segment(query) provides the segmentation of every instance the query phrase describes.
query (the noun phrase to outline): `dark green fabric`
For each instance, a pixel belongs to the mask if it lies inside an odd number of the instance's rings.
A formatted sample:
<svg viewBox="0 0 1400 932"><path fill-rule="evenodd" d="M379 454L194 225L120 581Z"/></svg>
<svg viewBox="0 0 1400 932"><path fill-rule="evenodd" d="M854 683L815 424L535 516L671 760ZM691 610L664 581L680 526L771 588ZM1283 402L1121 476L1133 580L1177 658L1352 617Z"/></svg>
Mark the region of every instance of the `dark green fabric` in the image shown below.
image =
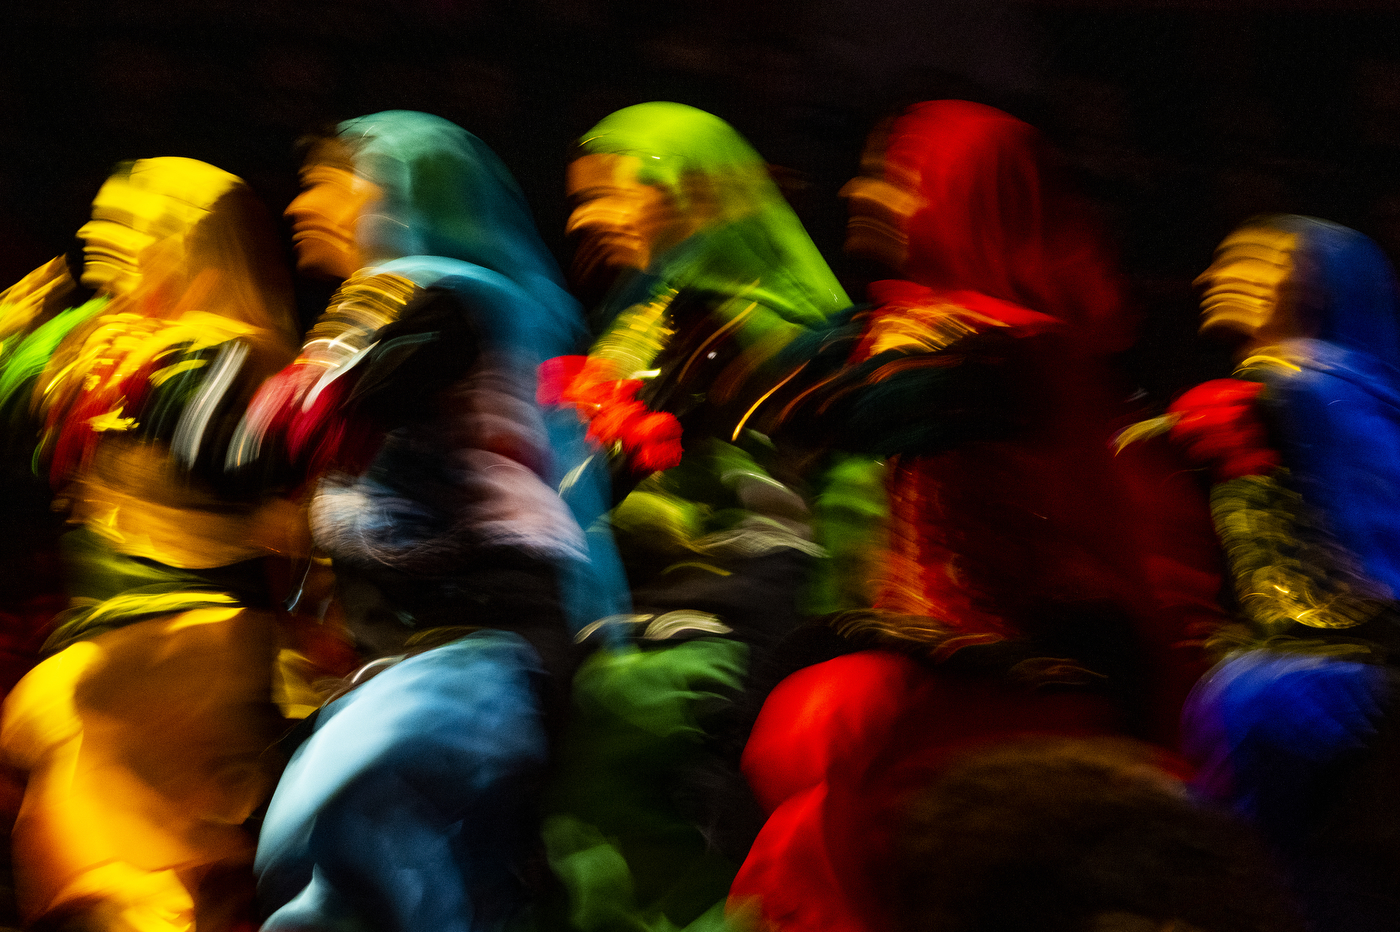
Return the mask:
<svg viewBox="0 0 1400 932"><path fill-rule="evenodd" d="M560 753L560 765L543 829L549 861L568 892L568 917L562 926L584 932L662 932L730 929L722 909L737 866L713 851L674 797L679 775L702 756L707 714L727 703L740 687L747 664L748 647L733 640L701 639L650 651L631 648L596 653L580 668L574 683L575 711Z"/></svg>
<svg viewBox="0 0 1400 932"><path fill-rule="evenodd" d="M69 577L70 608L59 616L56 629L45 644L45 653L54 653L77 641L150 618L198 609L239 607L261 599L246 597L263 586L259 560L203 572L181 569L118 553L90 529L80 528L64 535L59 544Z"/></svg>

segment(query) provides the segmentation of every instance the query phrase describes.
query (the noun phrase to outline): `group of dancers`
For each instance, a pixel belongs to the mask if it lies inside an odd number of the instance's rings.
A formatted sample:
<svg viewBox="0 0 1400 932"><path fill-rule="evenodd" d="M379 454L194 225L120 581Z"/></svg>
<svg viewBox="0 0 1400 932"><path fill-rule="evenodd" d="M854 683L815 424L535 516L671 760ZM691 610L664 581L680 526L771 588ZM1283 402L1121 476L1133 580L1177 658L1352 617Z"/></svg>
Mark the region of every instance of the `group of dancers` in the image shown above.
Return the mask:
<svg viewBox="0 0 1400 932"><path fill-rule="evenodd" d="M610 115L581 138L568 174L574 266L566 281L505 165L465 129L431 115L397 110L352 120L306 142L301 194L287 207L299 273L339 284L325 312L300 335L274 224L243 181L203 162L162 156L121 164L98 193L79 257L58 257L0 295L0 400L8 442L51 486L72 527L61 539L70 607L52 621L41 658L5 699L0 750L23 786L10 837L17 910L28 927L123 932L561 930L1254 930L1395 928L1400 828L1386 801L1398 748L1391 709L1400 548L1400 327L1391 266L1364 235L1312 217L1261 216L1227 237L1201 277L1202 331L1237 346L1235 375L1191 389L1158 418L1136 406L1114 359L1137 339L1107 242L1040 134L1008 113L960 100L914 105L877 127L848 186L848 252L882 271L858 303L845 293L752 147L720 118L677 103L640 104Z"/></svg>

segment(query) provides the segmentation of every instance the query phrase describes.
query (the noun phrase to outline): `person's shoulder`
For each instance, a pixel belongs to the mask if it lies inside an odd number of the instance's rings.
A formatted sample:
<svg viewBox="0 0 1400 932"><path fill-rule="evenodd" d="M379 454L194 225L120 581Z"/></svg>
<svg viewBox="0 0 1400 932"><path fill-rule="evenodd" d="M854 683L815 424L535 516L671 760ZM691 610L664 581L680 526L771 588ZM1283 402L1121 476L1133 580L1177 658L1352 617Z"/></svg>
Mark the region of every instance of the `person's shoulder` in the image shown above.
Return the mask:
<svg viewBox="0 0 1400 932"><path fill-rule="evenodd" d="M1356 391L1375 396L1400 407L1400 369L1373 354L1324 340L1312 339L1294 339L1260 349L1241 362L1237 371L1239 377L1266 383L1275 391L1302 392L1326 389L1330 393Z"/></svg>
<svg viewBox="0 0 1400 932"><path fill-rule="evenodd" d="M436 287L449 290L461 283L484 281L495 282L509 282L506 277L483 266L463 260L446 257L423 255L415 255L397 258L376 266L373 272L377 275L394 275L404 278L425 289Z"/></svg>

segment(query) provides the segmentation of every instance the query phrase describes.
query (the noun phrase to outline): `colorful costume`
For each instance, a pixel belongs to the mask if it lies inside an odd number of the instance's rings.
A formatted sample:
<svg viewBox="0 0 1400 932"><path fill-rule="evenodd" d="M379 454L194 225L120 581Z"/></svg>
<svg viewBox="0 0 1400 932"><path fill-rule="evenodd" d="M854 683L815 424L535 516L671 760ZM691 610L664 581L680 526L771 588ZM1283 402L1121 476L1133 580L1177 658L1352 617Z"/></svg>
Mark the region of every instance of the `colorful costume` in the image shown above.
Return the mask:
<svg viewBox="0 0 1400 932"><path fill-rule="evenodd" d="M1288 299L1271 313L1290 322L1279 342L1255 348L1241 361L1234 379L1212 381L1189 391L1173 407L1173 435L1214 477L1211 503L1235 581L1241 623L1222 628L1215 641L1231 653L1199 684L1183 716L1187 747L1201 769L1197 787L1255 820L1278 851L1318 928L1389 928L1396 914L1392 880L1400 856L1395 821L1377 795L1394 782L1396 601L1400 577L1395 559L1400 523L1400 328L1393 271L1376 244L1355 231L1312 218L1284 216L1253 220L1222 247L1217 267L1229 260L1231 241L1247 244L1248 261L1283 270Z"/></svg>
<svg viewBox="0 0 1400 932"><path fill-rule="evenodd" d="M1115 461L1109 443L1121 415L1106 358L1127 345L1132 331L1106 257L1081 208L1055 177L1035 130L997 110L957 100L918 104L893 122L878 179L902 214L900 269L906 280L874 282L873 305L840 319L825 333L800 338L787 350L803 368L755 416L775 430L889 456L890 537L874 610L837 616L834 623L853 645L881 647L919 658L874 651L841 657L792 675L770 697L745 754L744 770L771 814L734 885L731 902L786 930L886 928L877 879L892 855L886 832L908 794L960 747L1028 732L1082 734L1128 729L1171 742L1176 711L1200 668L1196 653L1179 645L1193 624L1218 620L1213 598L1220 577L1202 502L1151 455Z"/></svg>
<svg viewBox="0 0 1400 932"><path fill-rule="evenodd" d="M582 138L583 159L632 159L634 176L621 179L646 207L635 226L648 229L645 267L621 276L600 309L601 335L586 358L554 362L555 397L588 420L590 435L634 489L612 513L634 590L633 643L589 657L576 680L574 721L566 741L545 831L551 862L568 889L567 924L577 930L603 930L621 923L657 930L721 925L723 896L759 815L737 775L737 753L748 727L733 707L752 662L799 623L799 597L815 553L808 511L801 498L769 473L778 469L742 431L748 414L768 384L768 367L787 341L847 306L847 298L752 148L729 125L709 114L675 103L647 103L613 113ZM623 233L614 226L591 227L586 183L572 222L585 264Z"/></svg>
<svg viewBox="0 0 1400 932"><path fill-rule="evenodd" d="M276 762L267 752L281 724L272 702L273 624L269 587L257 557L302 547L304 520L295 509L225 477L223 453L252 389L291 358L295 346L289 282L277 259L272 227L250 190L232 175L190 159L159 158L130 163L104 186L87 239L88 270L120 254L126 271L102 284L93 300L66 310L10 292L5 307L6 352L0 384L12 431L27 425L36 454L82 527L64 540L72 601L47 647L55 652L27 675L6 700L2 738L6 758L29 777L13 840L21 911L29 921L82 917L104 928L152 932L227 927L243 920L251 892L240 879L251 863L253 839L243 824L270 794ZM137 245L127 250L110 245L125 236Z"/></svg>
<svg viewBox="0 0 1400 932"><path fill-rule="evenodd" d="M260 897L270 930L343 925L427 930L499 928L520 906L519 860L530 839L531 801L546 755L545 729L555 690L570 671L569 627L626 608L625 591L608 577L606 530L589 540L579 526L592 523L606 500L605 487L569 457L583 442L577 422L548 423L535 404L535 368L544 357L574 349L583 334L581 320L507 170L479 140L447 121L420 113L392 111L343 123L337 132L357 174L379 186L379 202L356 231L385 258L348 278L310 334L297 363L274 379L251 407L241 435L248 455L283 437L293 459L329 468L311 503L312 534L334 561L346 607L365 653L382 658L355 678L373 677L319 710L279 784L261 832L257 861Z"/></svg>

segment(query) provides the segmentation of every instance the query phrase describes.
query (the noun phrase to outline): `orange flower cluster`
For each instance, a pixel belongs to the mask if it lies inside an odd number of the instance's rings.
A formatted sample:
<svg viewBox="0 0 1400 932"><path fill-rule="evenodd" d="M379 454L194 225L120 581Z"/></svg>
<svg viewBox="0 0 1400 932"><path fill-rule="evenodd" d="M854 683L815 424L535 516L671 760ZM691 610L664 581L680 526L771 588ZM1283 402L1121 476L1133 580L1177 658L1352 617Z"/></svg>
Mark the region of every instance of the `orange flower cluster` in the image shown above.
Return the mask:
<svg viewBox="0 0 1400 932"><path fill-rule="evenodd" d="M537 399L543 405L572 406L588 427L588 438L606 449L619 449L633 468L645 472L661 471L678 465L682 456L681 425L670 413L652 411L636 397L644 383L636 378L623 378L616 363L605 358L586 356L564 356L545 361L539 368Z"/></svg>

